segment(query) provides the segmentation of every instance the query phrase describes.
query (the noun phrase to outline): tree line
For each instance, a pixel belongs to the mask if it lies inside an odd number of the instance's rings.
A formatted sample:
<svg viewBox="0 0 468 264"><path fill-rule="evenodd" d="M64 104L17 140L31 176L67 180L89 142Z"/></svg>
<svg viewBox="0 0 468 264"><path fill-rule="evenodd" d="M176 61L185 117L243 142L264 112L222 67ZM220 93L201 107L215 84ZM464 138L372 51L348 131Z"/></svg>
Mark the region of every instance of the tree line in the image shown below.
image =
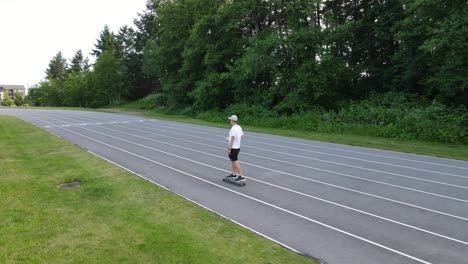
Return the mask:
<svg viewBox="0 0 468 264"><path fill-rule="evenodd" d="M242 104L259 106L289 115L319 108L336 110L353 101L367 98L370 94L396 92L412 94L428 100L435 100L446 105L468 105L467 85L468 41L468 8L465 0L224 0L155 0L147 2L146 9L136 17L133 26L124 26L115 33L105 26L91 54L97 61L91 66L80 50L70 60L66 60L60 52L51 60L46 71L46 78L32 89L28 97L29 102L34 105L96 107L137 100L151 94L156 95L155 104L176 109L190 108L197 111L222 110L231 105Z"/></svg>

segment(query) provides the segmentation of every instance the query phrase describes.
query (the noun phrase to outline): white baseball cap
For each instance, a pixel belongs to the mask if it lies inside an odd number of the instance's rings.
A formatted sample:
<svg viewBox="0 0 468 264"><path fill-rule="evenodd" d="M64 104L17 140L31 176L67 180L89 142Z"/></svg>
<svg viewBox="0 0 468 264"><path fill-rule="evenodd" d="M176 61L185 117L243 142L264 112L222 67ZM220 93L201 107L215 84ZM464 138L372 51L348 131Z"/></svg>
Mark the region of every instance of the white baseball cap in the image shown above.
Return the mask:
<svg viewBox="0 0 468 264"><path fill-rule="evenodd" d="M232 115L232 116L228 118L229 120L237 122L238 121L238 117L236 115Z"/></svg>

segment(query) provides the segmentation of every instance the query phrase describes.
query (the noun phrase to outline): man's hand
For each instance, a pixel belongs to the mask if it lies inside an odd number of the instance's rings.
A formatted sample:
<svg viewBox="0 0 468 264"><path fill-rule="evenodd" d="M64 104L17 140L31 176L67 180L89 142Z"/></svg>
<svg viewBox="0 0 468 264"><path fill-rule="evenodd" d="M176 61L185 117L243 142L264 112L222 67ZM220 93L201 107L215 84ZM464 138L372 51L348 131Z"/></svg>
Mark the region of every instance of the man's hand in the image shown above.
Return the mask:
<svg viewBox="0 0 468 264"><path fill-rule="evenodd" d="M230 142L228 149L227 153L228 152L229 155L231 152L231 150L235 140L235 137L233 136L232 135L229 142Z"/></svg>

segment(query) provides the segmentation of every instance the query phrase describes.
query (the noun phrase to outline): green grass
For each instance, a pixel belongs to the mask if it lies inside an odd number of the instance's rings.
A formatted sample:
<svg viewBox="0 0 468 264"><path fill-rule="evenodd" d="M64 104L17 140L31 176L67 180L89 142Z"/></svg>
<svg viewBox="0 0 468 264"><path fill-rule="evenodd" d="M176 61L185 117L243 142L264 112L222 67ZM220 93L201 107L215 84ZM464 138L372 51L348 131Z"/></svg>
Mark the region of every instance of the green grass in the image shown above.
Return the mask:
<svg viewBox="0 0 468 264"><path fill-rule="evenodd" d="M453 159L468 160L468 146L463 144L439 143L412 140L394 139L382 137L376 137L348 134L338 134L306 131L270 128L255 126L243 126L243 129L248 132L255 132L290 137L349 145L374 148L378 149L395 151ZM100 111L113 112L129 113L156 119L167 120L185 123L196 124L215 127L222 127L226 128L230 125L226 123L219 123L206 121L187 116L167 114L152 110L139 110L122 107L124 108L102 109Z"/></svg>
<svg viewBox="0 0 468 264"><path fill-rule="evenodd" d="M88 153L69 143L16 118L0 115L0 263L226 263L311 263L311 260L283 248L257 235L203 209L167 191L153 185ZM80 180L82 187L74 189L62 189L55 187L60 183Z"/></svg>

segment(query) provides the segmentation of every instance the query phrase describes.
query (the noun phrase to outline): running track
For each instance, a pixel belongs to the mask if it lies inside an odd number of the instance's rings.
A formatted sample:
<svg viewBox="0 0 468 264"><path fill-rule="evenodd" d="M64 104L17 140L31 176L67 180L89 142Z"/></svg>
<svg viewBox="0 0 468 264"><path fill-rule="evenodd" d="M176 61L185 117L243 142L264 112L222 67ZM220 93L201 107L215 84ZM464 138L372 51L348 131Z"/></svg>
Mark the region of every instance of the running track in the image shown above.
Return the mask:
<svg viewBox="0 0 468 264"><path fill-rule="evenodd" d="M311 141L246 132L240 156L249 183L243 188L222 182L221 178L229 173L229 166L224 139L229 130L108 113L76 111L0 109L0 114L13 115L74 143L94 154L156 184L164 187L255 232L287 247L318 259L324 263L341 264L432 263L443 264L468 263L468 162Z"/></svg>

